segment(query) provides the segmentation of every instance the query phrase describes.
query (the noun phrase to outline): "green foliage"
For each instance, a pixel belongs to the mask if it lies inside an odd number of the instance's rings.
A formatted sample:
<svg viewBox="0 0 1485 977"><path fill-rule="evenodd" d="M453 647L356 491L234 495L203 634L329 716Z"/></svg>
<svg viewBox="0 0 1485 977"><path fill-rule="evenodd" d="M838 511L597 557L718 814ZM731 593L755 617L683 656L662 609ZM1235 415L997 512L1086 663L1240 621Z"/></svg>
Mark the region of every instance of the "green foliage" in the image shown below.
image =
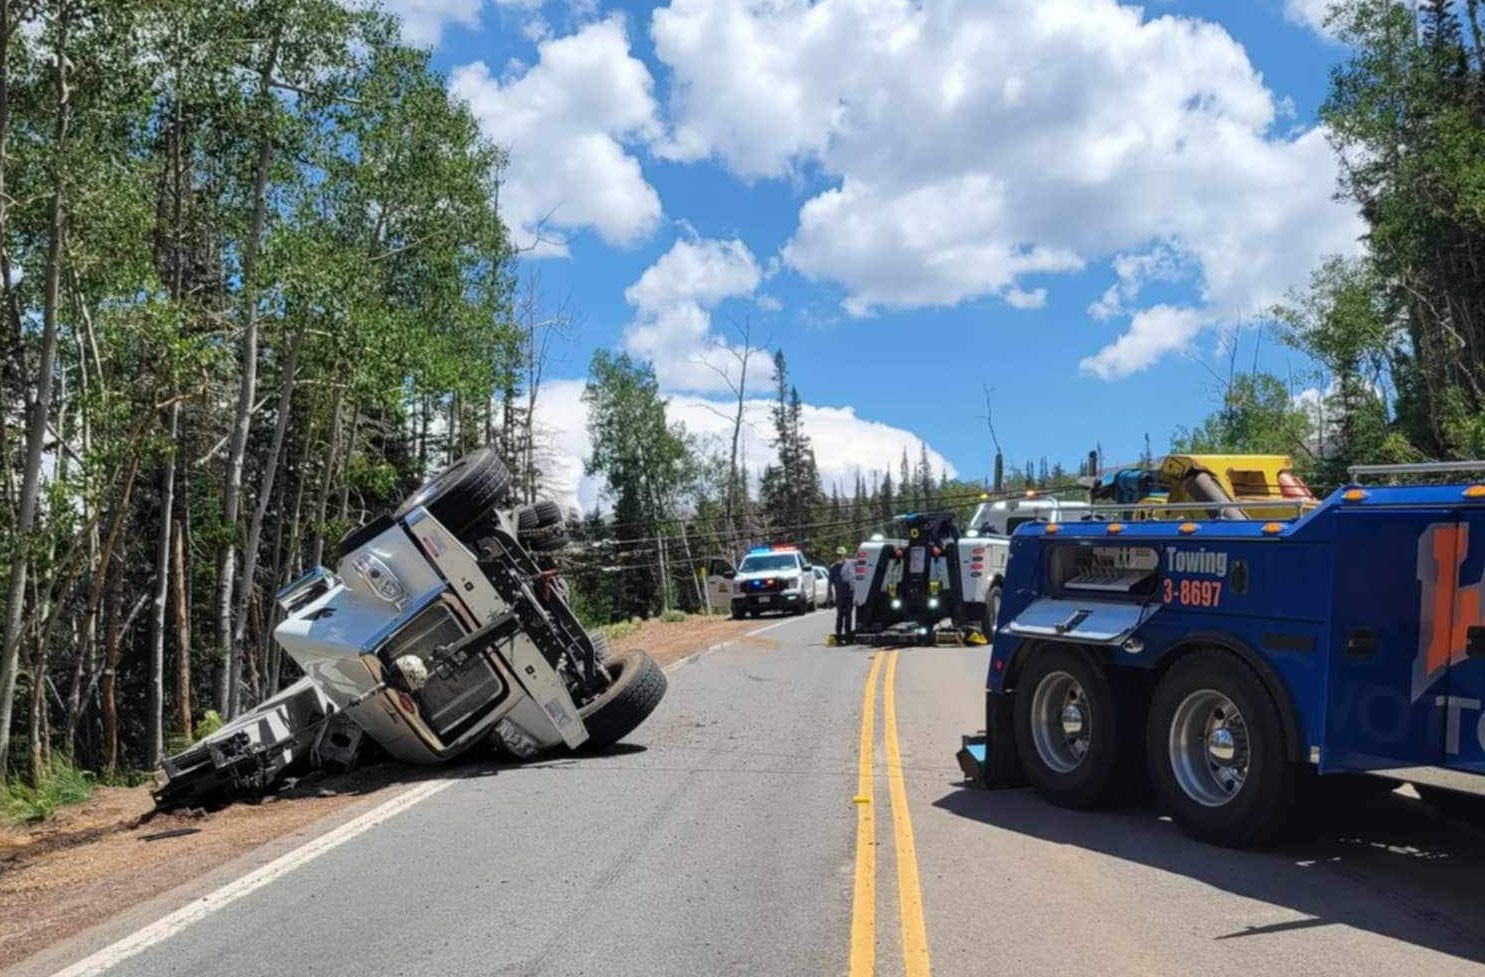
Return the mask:
<svg viewBox="0 0 1485 977"><path fill-rule="evenodd" d="M803 427L802 402L797 389L789 383L785 354L780 349L774 356L776 399L771 411L774 430L771 441L778 461L764 469L760 484L760 497L764 514L771 524L772 536L782 539L806 539L817 506L821 501L818 470L811 442Z"/></svg>
<svg viewBox="0 0 1485 977"><path fill-rule="evenodd" d="M1367 259L1357 263L1332 262L1317 274L1309 299L1288 320L1295 343L1318 358L1334 376L1340 428L1332 454L1338 461L1360 460L1367 449L1380 454L1381 428L1406 440L1408 454L1441 457L1477 454L1485 387L1485 281L1479 272L1485 252L1485 57L1480 47L1482 10L1478 1L1430 0L1415 11L1397 0L1350 0L1336 5L1330 20L1351 55L1333 70L1331 91L1321 113L1343 162L1341 188L1358 206L1367 223ZM1368 382L1385 374L1396 391L1395 418L1378 419Z"/></svg>
<svg viewBox="0 0 1485 977"><path fill-rule="evenodd" d="M215 709L207 709L194 727L195 740L200 740L218 731L224 724L223 718Z"/></svg>
<svg viewBox="0 0 1485 977"><path fill-rule="evenodd" d="M599 632L612 641L627 637L639 631L643 621L638 618L629 618L598 626Z"/></svg>
<svg viewBox="0 0 1485 977"><path fill-rule="evenodd" d="M495 202L505 152L484 139L468 107L453 99L426 52L401 44L396 21L363 5L330 0L161 0L152 2L12 4L4 65L0 217L0 416L20 419L41 364L45 322L55 321L54 387L37 528L20 539L15 492L0 496L0 585L10 590L12 558L24 556L30 576L23 600L20 661L46 663L36 683L21 669L11 727L39 758L48 738L85 767L149 766L148 670L161 631L169 717L216 700L214 634L221 620L219 553L235 543L241 580L251 519L261 507L261 552L252 570L243 638L248 699L266 693L287 668L268 641L270 595L293 574L322 557L339 533L398 501L403 492L452 456L488 440L505 381L523 364L511 314L513 252ZM165 474L174 460L174 513L184 545L184 631L178 638L174 588L158 625L149 605L123 627L136 600L175 570L159 564ZM249 322L257 328L256 382L236 519L223 516L228 435L234 427ZM23 481L24 431L0 425L0 459L8 488ZM110 627L118 629L116 684L102 683ZM56 689L40 729L29 729L30 700ZM103 697L111 698L117 727L92 736ZM272 451L281 402L287 405L281 450ZM172 682L177 655L190 664L189 681ZM60 284L55 304L44 288L50 276Z"/></svg>
<svg viewBox="0 0 1485 977"><path fill-rule="evenodd" d="M626 528L626 534L638 541L631 564L654 563L658 571L660 556L655 542L670 526L679 495L695 478L690 441L683 427L669 424L652 366L633 361L627 353L616 355L601 349L594 354L583 398L587 406L592 453L585 465L588 473L602 475L613 504L614 520ZM623 572L613 582L609 602L614 614L646 616L670 602L671 579L658 573Z"/></svg>
<svg viewBox="0 0 1485 977"><path fill-rule="evenodd" d="M61 807L85 802L91 795L96 784L90 775L77 769L60 757L54 757L45 773L33 785L17 781L0 784L0 815L14 824L25 824L47 820Z"/></svg>
<svg viewBox="0 0 1485 977"><path fill-rule="evenodd" d="M1290 391L1280 379L1268 373L1242 373L1233 377L1224 395L1221 408L1194 429L1179 428L1172 436L1172 449L1181 452L1206 453L1272 453L1296 455L1303 459L1309 456L1308 443L1312 429L1310 418L1304 408L1296 404Z"/></svg>
<svg viewBox="0 0 1485 977"><path fill-rule="evenodd" d="M662 612L659 617L659 620L665 623L678 623L683 622L689 619L690 615L683 611L675 609L671 609Z"/></svg>

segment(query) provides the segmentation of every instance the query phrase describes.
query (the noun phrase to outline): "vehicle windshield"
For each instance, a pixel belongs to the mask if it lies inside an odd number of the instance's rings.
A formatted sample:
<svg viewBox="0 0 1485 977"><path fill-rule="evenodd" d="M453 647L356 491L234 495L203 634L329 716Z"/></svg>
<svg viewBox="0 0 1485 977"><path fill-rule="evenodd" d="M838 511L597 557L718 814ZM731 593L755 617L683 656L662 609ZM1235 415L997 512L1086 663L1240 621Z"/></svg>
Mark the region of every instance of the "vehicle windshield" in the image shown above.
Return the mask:
<svg viewBox="0 0 1485 977"><path fill-rule="evenodd" d="M799 563L798 555L794 553L772 553L746 556L739 567L739 573L746 573L791 570L798 569Z"/></svg>

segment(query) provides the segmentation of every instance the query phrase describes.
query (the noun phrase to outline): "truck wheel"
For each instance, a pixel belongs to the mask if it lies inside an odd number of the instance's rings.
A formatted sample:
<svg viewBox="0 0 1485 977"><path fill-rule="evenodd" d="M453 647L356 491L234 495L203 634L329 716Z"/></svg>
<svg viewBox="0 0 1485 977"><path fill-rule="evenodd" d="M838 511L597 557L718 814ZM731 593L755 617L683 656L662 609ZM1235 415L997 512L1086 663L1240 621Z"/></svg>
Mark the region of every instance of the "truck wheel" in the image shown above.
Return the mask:
<svg viewBox="0 0 1485 977"><path fill-rule="evenodd" d="M1295 766L1287 760L1280 710L1255 673L1234 656L1214 650L1197 652L1177 662L1158 684L1152 699L1147 732L1147 749L1151 780L1178 824L1188 833L1204 841L1230 847L1247 847L1270 839L1281 829L1291 808L1297 780Z"/></svg>
<svg viewBox="0 0 1485 977"><path fill-rule="evenodd" d="M484 448L458 459L427 482L403 502L394 515L400 518L416 507L423 506L459 539L467 543L473 539L469 531L487 519L493 507L502 500L510 479L509 472L493 448Z"/></svg>
<svg viewBox="0 0 1485 977"><path fill-rule="evenodd" d="M601 751L617 742L636 728L651 714L666 693L667 679L655 660L641 649L613 654L604 664L614 678L612 684L596 698L578 710L590 736L581 748L584 752Z"/></svg>
<svg viewBox="0 0 1485 977"><path fill-rule="evenodd" d="M1001 586L997 584L991 587L986 597L983 626L983 632L986 637L993 637L995 633L1000 611L1002 596Z"/></svg>
<svg viewBox="0 0 1485 977"><path fill-rule="evenodd" d="M1017 749L1028 781L1052 803L1071 808L1090 808L1111 800L1116 790L1127 784L1139 754L1129 746L1138 741L1138 726L1125 697L1117 695L1107 674L1074 649L1054 646L1034 652L1017 683L1015 724Z"/></svg>
<svg viewBox="0 0 1485 977"><path fill-rule="evenodd" d="M560 507L555 501L543 499L532 504L522 506L515 511L515 520L518 532L524 532L546 526L564 523L564 518Z"/></svg>

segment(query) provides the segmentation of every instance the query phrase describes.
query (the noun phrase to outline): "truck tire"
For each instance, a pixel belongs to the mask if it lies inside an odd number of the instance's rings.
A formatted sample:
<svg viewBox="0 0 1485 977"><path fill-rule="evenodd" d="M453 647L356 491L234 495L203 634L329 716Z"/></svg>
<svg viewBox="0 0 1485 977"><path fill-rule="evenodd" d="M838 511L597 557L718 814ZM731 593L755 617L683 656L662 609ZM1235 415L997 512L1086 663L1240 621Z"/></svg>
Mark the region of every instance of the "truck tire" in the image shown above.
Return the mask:
<svg viewBox="0 0 1485 977"><path fill-rule="evenodd" d="M531 504L522 506L516 510L515 519L518 532L522 532L565 522L560 506L555 501L543 499Z"/></svg>
<svg viewBox="0 0 1485 977"><path fill-rule="evenodd" d="M1272 839L1284 825L1292 807L1298 777L1296 766L1287 759L1281 714L1271 695L1251 668L1234 656L1218 650L1203 650L1177 661L1161 680L1152 697L1147 730L1147 751L1151 782L1175 820L1188 834L1210 843L1231 847L1248 847Z"/></svg>
<svg viewBox="0 0 1485 977"><path fill-rule="evenodd" d="M668 685L665 674L651 656L642 649L612 654L605 664L611 674L617 672L611 685L596 698L578 710L590 737L580 748L585 752L596 752L608 748L638 727L653 711L665 694Z"/></svg>
<svg viewBox="0 0 1485 977"><path fill-rule="evenodd" d="M510 481L509 472L494 449L484 448L460 458L425 483L402 503L393 518L400 518L416 507L423 506L462 542L471 543L477 534L472 531L488 519L494 506L502 500Z"/></svg>
<svg viewBox="0 0 1485 977"><path fill-rule="evenodd" d="M996 630L1002 598L1002 590L1000 584L993 584L986 596L983 625L983 633L988 638L992 638Z"/></svg>
<svg viewBox="0 0 1485 977"><path fill-rule="evenodd" d="M1074 648L1051 645L1033 653L1018 680L1015 701L1015 740L1027 780L1048 800L1060 806L1083 809L1109 803L1138 773L1139 720L1128 696L1118 694L1107 673Z"/></svg>

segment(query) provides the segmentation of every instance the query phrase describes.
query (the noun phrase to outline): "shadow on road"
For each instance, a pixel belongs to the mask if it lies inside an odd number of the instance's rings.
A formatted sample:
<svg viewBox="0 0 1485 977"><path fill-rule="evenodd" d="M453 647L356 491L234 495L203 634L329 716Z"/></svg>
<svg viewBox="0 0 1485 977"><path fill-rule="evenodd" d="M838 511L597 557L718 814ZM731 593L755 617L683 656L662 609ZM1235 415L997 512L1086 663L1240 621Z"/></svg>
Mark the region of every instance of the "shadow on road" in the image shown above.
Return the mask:
<svg viewBox="0 0 1485 977"><path fill-rule="evenodd" d="M1213 935L1215 940L1230 940L1307 927L1345 925L1485 964L1485 835L1471 826L1443 820L1417 800L1396 792L1364 803L1321 800L1309 806L1304 824L1282 842L1259 851L1231 851L1188 839L1175 825L1148 807L1098 812L1071 811L1052 806L1025 789L987 791L963 787L944 795L933 805L952 814L1004 830L1137 863L1191 878L1224 891L1303 913L1312 919L1259 926L1247 925L1236 915L1231 931Z"/></svg>
<svg viewBox="0 0 1485 977"><path fill-rule="evenodd" d="M318 770L308 773L280 792L277 796L287 798L323 795L357 795L368 794L394 784L411 784L430 779L492 777L504 772L525 768L601 764L606 760L623 758L647 751L644 745L620 742L598 753L558 753L523 761L475 750L440 766L418 766L403 764L381 757L347 771ZM269 798L247 799L248 803L259 803Z"/></svg>

